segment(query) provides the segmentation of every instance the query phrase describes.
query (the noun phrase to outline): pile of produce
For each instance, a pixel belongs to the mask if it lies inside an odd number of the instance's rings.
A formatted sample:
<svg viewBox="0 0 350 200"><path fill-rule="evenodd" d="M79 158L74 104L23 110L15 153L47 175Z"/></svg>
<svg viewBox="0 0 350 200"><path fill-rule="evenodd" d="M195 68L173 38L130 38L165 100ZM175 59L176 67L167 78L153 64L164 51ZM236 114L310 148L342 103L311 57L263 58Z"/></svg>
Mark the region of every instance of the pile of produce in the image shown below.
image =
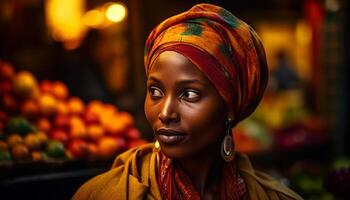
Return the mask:
<svg viewBox="0 0 350 200"><path fill-rule="evenodd" d="M235 145L235 149L236 151L248 154L252 154L261 153L265 152L269 150L273 144L273 139L267 127L262 123L260 123L252 117L249 117L243 121L238 124L233 130L234 139Z"/></svg>
<svg viewBox="0 0 350 200"><path fill-rule="evenodd" d="M322 127L319 128L319 120L312 116L304 104L303 95L300 90L287 90L279 93L267 92L254 113L247 119L238 124L234 131L237 150L246 153L257 153L276 149L278 151L292 151L304 148L306 146L315 144L320 141L323 137L319 131Z"/></svg>
<svg viewBox="0 0 350 200"><path fill-rule="evenodd" d="M98 101L93 101L85 103L79 97L69 96L69 91L67 87L63 82L44 80L39 82L29 71L22 71L16 72L9 62L0 61L0 162L9 161L36 161L50 159L104 159L113 157L126 149L146 143L140 136L140 132L134 127L134 119L129 113L118 110L114 105L108 104Z"/></svg>

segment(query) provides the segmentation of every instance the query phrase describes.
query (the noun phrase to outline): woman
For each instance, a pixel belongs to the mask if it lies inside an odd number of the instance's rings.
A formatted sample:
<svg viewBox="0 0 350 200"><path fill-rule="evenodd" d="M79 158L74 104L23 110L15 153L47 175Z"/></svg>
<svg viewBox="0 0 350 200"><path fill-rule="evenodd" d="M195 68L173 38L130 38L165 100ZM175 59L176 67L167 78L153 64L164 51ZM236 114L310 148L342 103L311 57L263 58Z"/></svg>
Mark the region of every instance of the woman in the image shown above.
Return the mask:
<svg viewBox="0 0 350 200"><path fill-rule="evenodd" d="M229 200L248 199L256 200L269 199L303 199L295 193L264 174L254 171L247 157L234 151L234 142L231 135L231 128L252 113L258 104L263 94L268 78L268 71L263 47L257 35L251 27L224 9L210 4L198 4L186 12L169 18L156 27L150 34L146 42L145 57L145 63L147 79L147 94L145 102L145 114L154 131L156 142L127 151L116 158L111 170L94 178L83 185L72 199L163 199L167 200L190 199L225 199Z"/></svg>

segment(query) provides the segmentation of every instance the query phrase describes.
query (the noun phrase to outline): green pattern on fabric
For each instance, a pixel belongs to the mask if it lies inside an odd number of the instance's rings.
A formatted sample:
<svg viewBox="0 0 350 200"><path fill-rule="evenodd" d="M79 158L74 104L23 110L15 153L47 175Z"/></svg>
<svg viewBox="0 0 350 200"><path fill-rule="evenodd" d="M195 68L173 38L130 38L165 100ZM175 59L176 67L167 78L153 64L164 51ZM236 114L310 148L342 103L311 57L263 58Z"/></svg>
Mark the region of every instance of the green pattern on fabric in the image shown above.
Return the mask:
<svg viewBox="0 0 350 200"><path fill-rule="evenodd" d="M192 23L186 23L186 30L180 35L195 35L199 36L201 35L203 31L202 27L198 24Z"/></svg>
<svg viewBox="0 0 350 200"><path fill-rule="evenodd" d="M227 58L231 58L231 52L229 46L224 43L221 43L219 46L220 52L222 52Z"/></svg>
<svg viewBox="0 0 350 200"><path fill-rule="evenodd" d="M203 22L208 22L208 19L204 18L197 18L195 19L191 19L186 21L189 23L198 23L199 24Z"/></svg>
<svg viewBox="0 0 350 200"><path fill-rule="evenodd" d="M226 9L222 9L220 13L218 14L222 17L223 17L226 22L227 23L228 23L231 28L237 28L239 26L238 23L237 18L228 11Z"/></svg>

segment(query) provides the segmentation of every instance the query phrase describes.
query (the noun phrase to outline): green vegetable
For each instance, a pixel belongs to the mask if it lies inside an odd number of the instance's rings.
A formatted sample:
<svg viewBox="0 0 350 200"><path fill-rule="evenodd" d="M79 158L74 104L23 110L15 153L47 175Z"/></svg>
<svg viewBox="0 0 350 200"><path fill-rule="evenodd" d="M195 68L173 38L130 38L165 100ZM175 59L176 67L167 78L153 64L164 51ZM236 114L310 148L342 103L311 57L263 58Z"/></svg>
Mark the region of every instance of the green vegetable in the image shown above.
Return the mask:
<svg viewBox="0 0 350 200"><path fill-rule="evenodd" d="M20 117L12 117L8 122L5 129L8 134L14 133L18 133L22 135L24 135L30 132L32 132L34 131L34 127L26 118Z"/></svg>
<svg viewBox="0 0 350 200"><path fill-rule="evenodd" d="M53 158L64 157L65 155L65 149L64 145L60 142L55 140L50 140L47 144L46 148L46 152L49 157L55 157Z"/></svg>
<svg viewBox="0 0 350 200"><path fill-rule="evenodd" d="M12 160L12 157L9 151L7 150L0 150L0 161L5 161Z"/></svg>

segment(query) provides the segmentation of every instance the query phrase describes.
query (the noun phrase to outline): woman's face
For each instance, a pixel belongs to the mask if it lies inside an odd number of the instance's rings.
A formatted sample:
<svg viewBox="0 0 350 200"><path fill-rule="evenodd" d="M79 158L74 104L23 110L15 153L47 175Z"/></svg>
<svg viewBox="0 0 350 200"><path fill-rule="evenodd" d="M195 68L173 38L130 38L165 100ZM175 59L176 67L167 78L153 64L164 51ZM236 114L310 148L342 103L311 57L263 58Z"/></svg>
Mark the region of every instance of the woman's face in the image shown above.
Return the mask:
<svg viewBox="0 0 350 200"><path fill-rule="evenodd" d="M179 159L192 156L209 149L217 142L219 136L223 134L226 116L225 105L223 100L209 80L205 76L189 59L178 53L171 51L165 51L159 55L148 74L147 81L147 94L144 107L146 116L154 131L155 137L159 142L161 147L161 151L167 156L174 159Z"/></svg>

